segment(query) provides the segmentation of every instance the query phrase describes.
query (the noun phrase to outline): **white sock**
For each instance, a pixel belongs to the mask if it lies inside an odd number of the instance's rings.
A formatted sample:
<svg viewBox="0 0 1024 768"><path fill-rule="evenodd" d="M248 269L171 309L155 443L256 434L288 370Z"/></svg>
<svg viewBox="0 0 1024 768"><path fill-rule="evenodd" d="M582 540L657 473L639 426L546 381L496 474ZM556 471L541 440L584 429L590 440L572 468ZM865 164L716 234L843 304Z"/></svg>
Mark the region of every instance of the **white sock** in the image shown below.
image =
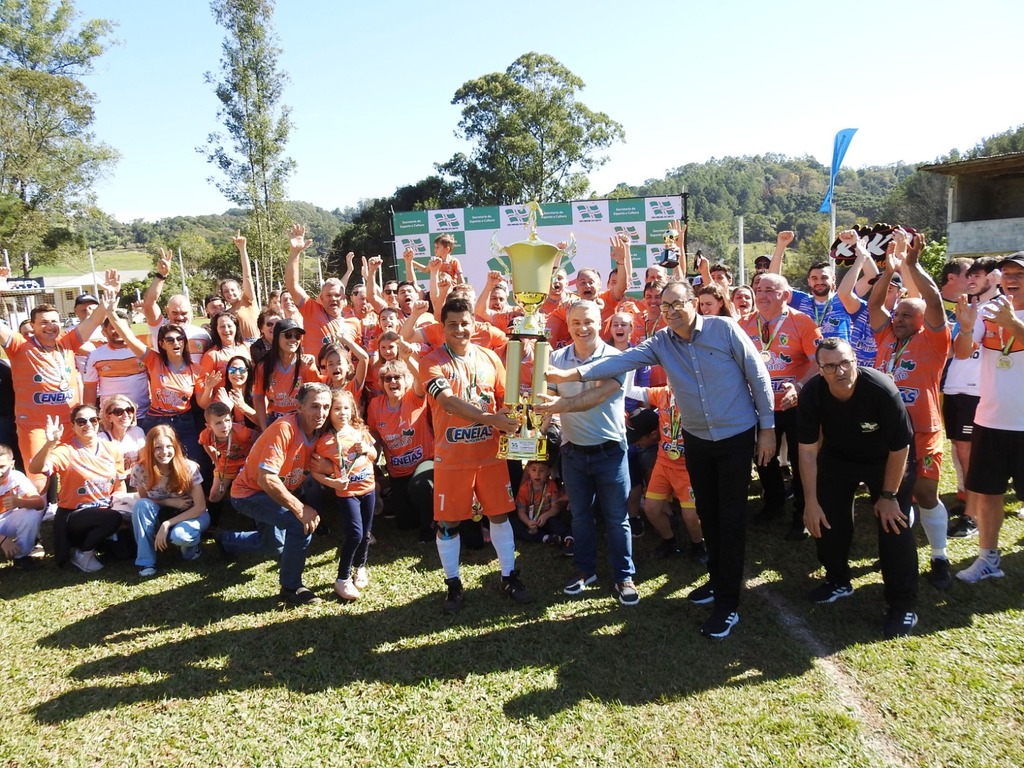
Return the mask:
<svg viewBox="0 0 1024 768"><path fill-rule="evenodd" d="M499 524L491 520L490 529L491 542L498 556L502 576L508 576L515 567L515 550L514 531L511 522L507 520Z"/></svg>
<svg viewBox="0 0 1024 768"><path fill-rule="evenodd" d="M993 565L999 565L1000 561L1000 554L998 549L991 549L979 548L979 556L985 559Z"/></svg>
<svg viewBox="0 0 1024 768"><path fill-rule="evenodd" d="M941 499L936 506L929 509L919 505L921 523L932 549L931 558L947 559L946 549L947 539L948 513Z"/></svg>
<svg viewBox="0 0 1024 768"><path fill-rule="evenodd" d="M460 550L461 544L460 536L457 535L449 539L435 538L437 548L446 578L458 578L460 574L459 569Z"/></svg>

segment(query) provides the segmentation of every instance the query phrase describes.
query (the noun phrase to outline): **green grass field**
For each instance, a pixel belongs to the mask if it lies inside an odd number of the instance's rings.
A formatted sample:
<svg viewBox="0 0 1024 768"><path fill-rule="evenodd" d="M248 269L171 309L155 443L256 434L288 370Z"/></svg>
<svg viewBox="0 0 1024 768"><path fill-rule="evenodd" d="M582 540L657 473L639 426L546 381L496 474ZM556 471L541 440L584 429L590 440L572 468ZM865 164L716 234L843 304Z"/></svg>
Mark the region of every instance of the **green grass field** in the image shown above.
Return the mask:
<svg viewBox="0 0 1024 768"><path fill-rule="evenodd" d="M148 270L152 268L153 261L151 256L145 252L125 250L94 252L94 259L97 271L101 271L106 269L129 270ZM50 277L83 274L91 270L90 264L87 254L75 260L65 260L60 263L36 267L32 268L32 276Z"/></svg>
<svg viewBox="0 0 1024 768"><path fill-rule="evenodd" d="M1004 579L937 592L921 578L918 630L912 639L881 640L882 598L870 512L863 508L854 553L856 594L834 605L813 606L803 597L817 576L813 544L783 542L784 526L749 529L747 588L737 629L725 642L707 641L697 631L709 609L688 604L684 594L703 580L702 568L687 560L654 560L651 533L634 541L642 603L632 610L617 606L606 583L580 600L559 594L572 564L546 545L520 545L520 566L537 602L520 608L500 594L492 548L463 554L467 607L456 618L441 614L442 582L436 551L378 517L378 543L371 550L372 583L358 603L341 605L333 597L336 536L315 537L304 580L326 600L297 610L277 607L277 563L253 558L224 564L209 544L194 564L163 554L159 577L142 580L130 562L112 563L95 578L51 564L35 574L0 568L0 712L0 764L7 766L262 765L499 766L577 765L670 766L1017 766L1024 763L1024 649L1022 521L1010 516L1002 532ZM975 540L952 540L949 552L955 568L971 562Z"/></svg>

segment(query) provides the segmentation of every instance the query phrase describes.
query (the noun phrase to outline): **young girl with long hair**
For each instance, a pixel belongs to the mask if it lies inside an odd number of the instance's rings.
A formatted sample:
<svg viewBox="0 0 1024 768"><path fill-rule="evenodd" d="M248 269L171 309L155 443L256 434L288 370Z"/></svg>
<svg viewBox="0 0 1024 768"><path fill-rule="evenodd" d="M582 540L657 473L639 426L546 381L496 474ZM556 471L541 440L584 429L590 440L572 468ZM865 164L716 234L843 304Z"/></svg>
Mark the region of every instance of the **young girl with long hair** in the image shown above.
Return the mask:
<svg viewBox="0 0 1024 768"><path fill-rule="evenodd" d="M140 495L132 511L132 521L137 547L136 565L140 568L140 576L148 577L156 574L156 553L174 545L181 549L182 558L188 561L198 558L201 534L210 524L199 465L194 461L186 458L175 431L167 425L157 425L148 432L145 445L131 474L131 482Z"/></svg>
<svg viewBox="0 0 1024 768"><path fill-rule="evenodd" d="M345 539L340 549L340 557L335 592L344 600L357 600L369 581L367 562L372 521L376 502L374 469L377 453L371 437L359 415L351 392L343 389L333 392L329 427L320 438L315 446L315 455L332 462L334 470L330 476L312 472L315 479L328 488L335 490L339 511L346 527Z"/></svg>
<svg viewBox="0 0 1024 768"><path fill-rule="evenodd" d="M276 323L270 348L266 355L255 367L255 379L253 387L253 401L259 427L262 431L277 418L296 411L298 406L296 396L301 383L321 381L320 374L311 358L302 354L301 339L305 332L293 319L282 319Z"/></svg>

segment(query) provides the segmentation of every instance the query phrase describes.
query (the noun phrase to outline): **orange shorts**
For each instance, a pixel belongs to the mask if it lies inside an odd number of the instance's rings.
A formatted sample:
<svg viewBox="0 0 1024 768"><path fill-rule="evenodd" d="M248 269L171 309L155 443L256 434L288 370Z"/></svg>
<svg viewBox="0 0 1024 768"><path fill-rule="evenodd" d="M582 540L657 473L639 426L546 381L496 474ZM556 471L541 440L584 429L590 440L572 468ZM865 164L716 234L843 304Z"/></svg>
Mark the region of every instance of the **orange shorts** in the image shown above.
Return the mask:
<svg viewBox="0 0 1024 768"><path fill-rule="evenodd" d="M681 507L690 508L695 508L694 495L684 459L673 461L664 459L659 455L647 485L645 497L654 500L668 500L674 496L679 502Z"/></svg>
<svg viewBox="0 0 1024 768"><path fill-rule="evenodd" d="M915 432L916 472L917 477L938 480L940 475L943 452L943 431L938 431L925 433Z"/></svg>
<svg viewBox="0 0 1024 768"><path fill-rule="evenodd" d="M46 444L45 428L39 427L30 429L19 425L17 429L18 446L22 456L25 468L25 473L28 478L41 492L46 486L49 477L44 474L37 474L28 472L28 466L31 460L41 449ZM63 436L59 439L61 443L70 443L74 436L73 432L69 424L65 424Z"/></svg>
<svg viewBox="0 0 1024 768"><path fill-rule="evenodd" d="M506 463L502 462L475 469L443 469L435 465L434 474L434 519L438 521L456 522L470 519L478 513L490 517L509 513L516 510ZM480 509L473 508L474 498L479 503Z"/></svg>

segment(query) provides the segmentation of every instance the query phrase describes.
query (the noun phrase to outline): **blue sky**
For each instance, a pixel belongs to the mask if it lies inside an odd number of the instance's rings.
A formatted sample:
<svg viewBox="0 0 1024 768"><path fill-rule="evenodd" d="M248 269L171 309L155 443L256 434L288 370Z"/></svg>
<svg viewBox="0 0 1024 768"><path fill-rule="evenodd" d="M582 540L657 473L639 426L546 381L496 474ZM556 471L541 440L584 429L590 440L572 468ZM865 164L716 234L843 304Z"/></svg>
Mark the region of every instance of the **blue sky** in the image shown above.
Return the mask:
<svg viewBox="0 0 1024 768"><path fill-rule="evenodd" d="M579 100L621 122L627 142L610 149L608 164L590 178L594 191L607 193L619 182L638 184L683 164L718 157L771 152L830 161L834 133L845 126L859 128L846 157L846 167L932 160L954 148L967 149L984 137L1024 123L1019 84L1024 3L1006 0L821 3L786 0L774 2L532 2L403 2L353 3L346 0L278 0L274 23L283 53L279 63L292 79L284 94L295 125L288 152L299 164L288 188L289 197L331 209L386 195L433 172L433 165L470 146L454 136L460 111L450 103L455 90L468 79L503 69L528 50L552 54L586 82ZM121 0L77 0L80 15L117 20L119 44L102 57L86 84L98 97L95 133L123 155L118 165L97 187L98 205L122 220L220 212L231 206L207 180L213 170L195 150L218 125L216 99L202 74L217 71L223 37L204 0L156 3Z"/></svg>

